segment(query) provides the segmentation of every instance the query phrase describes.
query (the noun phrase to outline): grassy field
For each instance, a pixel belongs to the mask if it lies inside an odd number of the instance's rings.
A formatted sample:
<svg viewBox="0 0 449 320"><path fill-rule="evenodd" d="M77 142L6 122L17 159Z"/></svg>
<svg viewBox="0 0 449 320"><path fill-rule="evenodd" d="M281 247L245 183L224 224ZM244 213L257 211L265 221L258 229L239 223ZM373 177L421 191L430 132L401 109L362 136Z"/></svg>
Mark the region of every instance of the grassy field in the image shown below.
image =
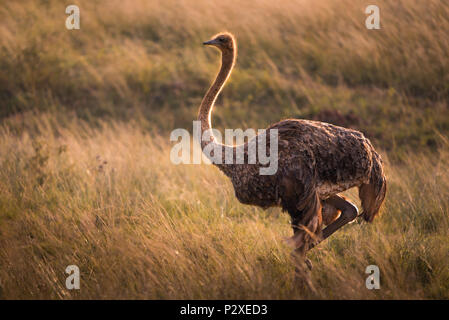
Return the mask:
<svg viewBox="0 0 449 320"><path fill-rule="evenodd" d="M50 1L1 2L0 15L0 299L25 298L77 299L82 298L243 299L247 298L276 299L316 298L341 299L449 299L449 37L449 3L435 0L375 1L381 9L381 30L367 30L364 25L366 1L296 1L276 3L266 0L221 3L214 1L77 1L81 11L81 30L68 31L65 27L65 3ZM216 128L262 128L285 117L316 119L361 130L371 139L385 160L389 186L383 214L371 224L357 222L347 226L310 252L314 289L306 292L293 285L293 266L285 239L291 235L288 216L277 209L263 210L238 203L230 183L216 168L206 165L174 165L169 161L171 129L191 127L201 100L218 67L218 53L200 44L223 29L234 33L239 43L239 55L236 68L217 103L213 123ZM65 289L65 268L74 263L81 269L81 291ZM367 290L365 268L373 263L381 269L381 290ZM356 190L349 190L346 195L357 202Z"/></svg>

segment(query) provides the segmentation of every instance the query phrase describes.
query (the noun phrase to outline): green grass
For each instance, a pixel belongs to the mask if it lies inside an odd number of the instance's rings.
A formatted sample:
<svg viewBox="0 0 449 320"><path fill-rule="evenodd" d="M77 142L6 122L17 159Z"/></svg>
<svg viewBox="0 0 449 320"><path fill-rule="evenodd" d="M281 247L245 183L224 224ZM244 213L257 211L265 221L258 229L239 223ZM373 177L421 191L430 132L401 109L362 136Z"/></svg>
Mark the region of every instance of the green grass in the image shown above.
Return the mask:
<svg viewBox="0 0 449 320"><path fill-rule="evenodd" d="M296 1L280 6L264 0L248 4L232 1L224 3L197 1L194 5L179 1L79 1L82 25L80 30L70 31L65 28L65 8L63 2L49 1L6 2L0 6L0 98L2 102L0 117L5 117L29 110L74 112L78 116L94 124L98 118L126 120L144 118L148 121L145 127L166 130L190 126L202 97L218 66L218 52L202 46L202 42L221 30L229 30L237 36L239 47L237 67L221 97L214 120L215 127L263 127L284 117L311 117L360 129L386 150L436 147L435 130L445 133L449 130L447 99L449 95L449 40L445 35L449 30L449 6L443 1L378 1L381 11L381 30L367 30L364 23L366 2L362 1L325 1L318 3L310 1ZM343 121L322 110L338 110L351 121Z"/></svg>

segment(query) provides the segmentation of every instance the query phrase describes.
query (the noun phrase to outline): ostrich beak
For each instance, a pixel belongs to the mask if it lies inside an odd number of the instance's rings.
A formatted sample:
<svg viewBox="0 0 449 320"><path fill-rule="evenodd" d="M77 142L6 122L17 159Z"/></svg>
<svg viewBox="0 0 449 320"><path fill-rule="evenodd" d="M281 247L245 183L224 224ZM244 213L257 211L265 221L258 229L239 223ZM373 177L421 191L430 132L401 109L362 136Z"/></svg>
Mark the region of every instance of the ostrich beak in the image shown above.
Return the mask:
<svg viewBox="0 0 449 320"><path fill-rule="evenodd" d="M218 40L214 39L210 40L202 43L204 44L202 45L214 45L218 44Z"/></svg>

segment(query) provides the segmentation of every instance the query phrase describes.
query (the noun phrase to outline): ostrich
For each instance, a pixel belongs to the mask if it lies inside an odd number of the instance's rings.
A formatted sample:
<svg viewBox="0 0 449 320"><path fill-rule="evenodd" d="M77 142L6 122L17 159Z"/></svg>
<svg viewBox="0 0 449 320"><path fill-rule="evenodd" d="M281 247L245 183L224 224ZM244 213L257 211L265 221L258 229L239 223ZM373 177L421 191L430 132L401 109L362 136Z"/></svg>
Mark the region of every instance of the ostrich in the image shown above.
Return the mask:
<svg viewBox="0 0 449 320"><path fill-rule="evenodd" d="M222 151L223 162L214 164L231 179L237 199L244 204L256 205L265 208L273 206L279 206L290 214L293 235L289 240L295 245L294 256L305 262L311 270L311 263L306 257L307 251L342 227L359 216L357 207L342 196L337 194L353 187L358 187L363 211L360 215L365 221L372 222L379 211L386 195L386 182L381 158L370 142L361 132L322 122L299 119L286 119L269 126L265 132L276 129L278 133L278 171L272 175L259 175L260 163L226 164L223 157L227 148L235 155L237 148L243 148L247 159L249 141L239 146L224 145L216 141L213 135L201 142L202 151L210 144ZM200 106L198 117L201 125L201 135L211 129L211 115L214 103L230 74L235 64L237 53L236 40L231 33L220 33L202 44L218 48L221 52L221 67L214 81L204 97ZM323 223L327 226L322 229Z"/></svg>

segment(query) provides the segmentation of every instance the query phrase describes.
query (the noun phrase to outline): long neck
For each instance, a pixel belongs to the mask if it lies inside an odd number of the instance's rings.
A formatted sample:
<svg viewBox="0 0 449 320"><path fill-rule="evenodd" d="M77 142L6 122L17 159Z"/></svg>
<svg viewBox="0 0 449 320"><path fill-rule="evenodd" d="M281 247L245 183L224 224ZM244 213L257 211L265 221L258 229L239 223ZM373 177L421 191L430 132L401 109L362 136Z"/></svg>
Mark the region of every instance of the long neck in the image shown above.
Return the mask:
<svg viewBox="0 0 449 320"><path fill-rule="evenodd" d="M201 137L206 130L212 129L211 122L211 116L214 104L218 95L223 87L233 68L235 60L235 50L230 51L222 53L222 61L220 70L215 80L207 92L202 101L198 115L198 119L201 123ZM224 148L225 146L217 143L212 134L211 141L203 141L201 138L201 145L202 149L210 143L214 143Z"/></svg>

